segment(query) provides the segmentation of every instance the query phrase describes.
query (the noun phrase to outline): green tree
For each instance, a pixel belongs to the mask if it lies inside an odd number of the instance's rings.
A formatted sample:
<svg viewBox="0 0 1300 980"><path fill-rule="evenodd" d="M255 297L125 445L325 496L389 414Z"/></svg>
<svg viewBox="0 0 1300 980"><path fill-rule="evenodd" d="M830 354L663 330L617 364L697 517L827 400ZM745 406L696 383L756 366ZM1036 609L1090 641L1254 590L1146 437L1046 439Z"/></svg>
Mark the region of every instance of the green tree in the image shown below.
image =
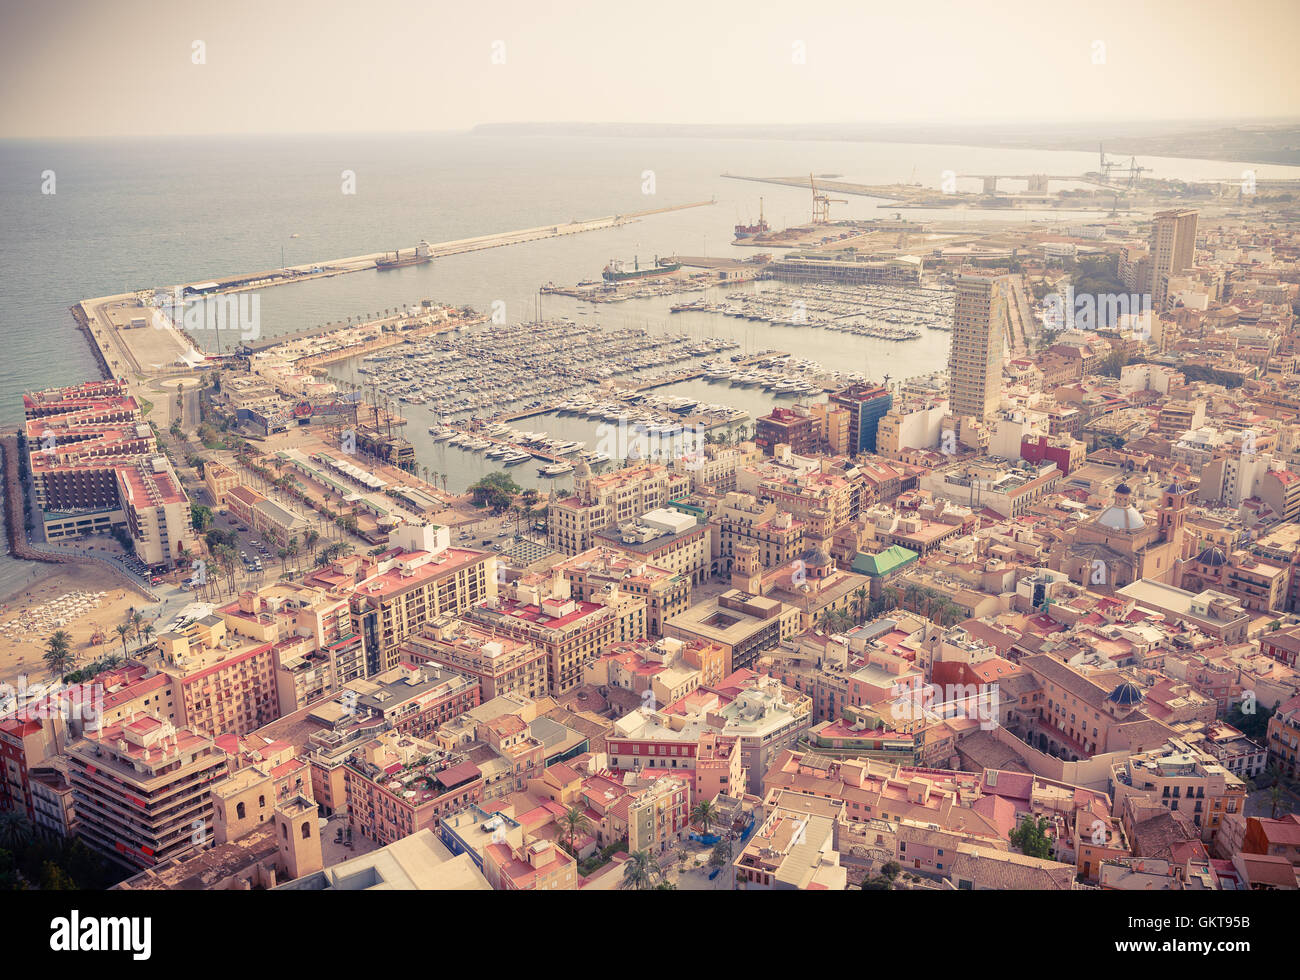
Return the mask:
<svg viewBox="0 0 1300 980"><path fill-rule="evenodd" d="M205 533L211 525L213 519L211 509L206 506L191 502L191 520L194 530L199 533Z"/></svg>
<svg viewBox="0 0 1300 980"><path fill-rule="evenodd" d="M1046 816L1033 817L1027 814L1022 818L1021 822L1009 835L1009 842L1025 855L1045 859L1051 855L1052 845L1047 833L1049 822Z"/></svg>
<svg viewBox="0 0 1300 980"><path fill-rule="evenodd" d="M66 891L76 890L77 887L69 873L52 861L48 860L41 865L40 888L45 891Z"/></svg>
<svg viewBox="0 0 1300 980"><path fill-rule="evenodd" d="M513 481L505 471L498 471L486 475L468 488L473 503L477 506L489 508L494 514L500 514L510 507L516 494L520 493L522 488Z"/></svg>
<svg viewBox="0 0 1300 980"><path fill-rule="evenodd" d="M1247 737L1257 740L1266 738L1269 719L1274 715L1276 708L1263 708L1257 703L1240 703L1232 706L1226 719L1229 724L1243 732ZM1254 709L1249 711L1244 711L1245 706Z"/></svg>

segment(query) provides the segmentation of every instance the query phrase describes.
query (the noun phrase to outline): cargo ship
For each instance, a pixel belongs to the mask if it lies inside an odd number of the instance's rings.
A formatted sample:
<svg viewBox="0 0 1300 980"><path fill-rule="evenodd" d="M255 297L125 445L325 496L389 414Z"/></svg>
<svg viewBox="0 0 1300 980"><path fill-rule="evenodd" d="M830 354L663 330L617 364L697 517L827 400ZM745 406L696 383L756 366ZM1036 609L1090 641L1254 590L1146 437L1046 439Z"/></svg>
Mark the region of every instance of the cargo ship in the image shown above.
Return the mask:
<svg viewBox="0 0 1300 980"><path fill-rule="evenodd" d="M654 265L641 270L638 260L634 257L632 266L630 270L622 260L612 259L602 272L603 279L607 282L618 282L667 275L677 271L681 268L681 263L670 259L660 259L656 257Z"/></svg>
<svg viewBox="0 0 1300 980"><path fill-rule="evenodd" d="M405 255L399 250L376 260L376 269L390 269L427 263L432 260L432 251L429 242L421 240L414 249Z"/></svg>
<svg viewBox="0 0 1300 980"><path fill-rule="evenodd" d="M735 239L739 240L751 238L769 232L770 228L763 215L763 199L760 197L760 216L759 221L755 224L750 225L736 224L734 228Z"/></svg>

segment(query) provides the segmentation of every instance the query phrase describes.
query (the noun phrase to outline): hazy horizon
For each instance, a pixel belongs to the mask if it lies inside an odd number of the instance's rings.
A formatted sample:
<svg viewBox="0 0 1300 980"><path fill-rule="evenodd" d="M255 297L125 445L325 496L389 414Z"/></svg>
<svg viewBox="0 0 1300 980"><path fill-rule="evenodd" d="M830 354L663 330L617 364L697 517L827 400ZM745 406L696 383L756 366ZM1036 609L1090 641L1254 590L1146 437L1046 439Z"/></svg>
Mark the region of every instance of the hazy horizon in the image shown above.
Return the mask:
<svg viewBox="0 0 1300 980"><path fill-rule="evenodd" d="M81 139L192 135L304 135L465 131L494 124L733 126L840 125L898 126L1052 125L1223 120L1246 122L1293 119L1298 112L1300 15L1292 0L1255 0L1229 8L1206 2L1100 0L1092 9L1015 0L996 10L945 0L921 8L865 7L850 0L835 0L810 12L784 4L691 5L665 0L647 8L580 2L562 13L512 0L488 9L466 9L409 0L392 0L382 8L297 0L269 4L238 0L217 8L187 0L169 4L132 0L111 5L63 0L33 6L2 0L5 31L0 32L0 73L7 95L0 117L0 138Z"/></svg>

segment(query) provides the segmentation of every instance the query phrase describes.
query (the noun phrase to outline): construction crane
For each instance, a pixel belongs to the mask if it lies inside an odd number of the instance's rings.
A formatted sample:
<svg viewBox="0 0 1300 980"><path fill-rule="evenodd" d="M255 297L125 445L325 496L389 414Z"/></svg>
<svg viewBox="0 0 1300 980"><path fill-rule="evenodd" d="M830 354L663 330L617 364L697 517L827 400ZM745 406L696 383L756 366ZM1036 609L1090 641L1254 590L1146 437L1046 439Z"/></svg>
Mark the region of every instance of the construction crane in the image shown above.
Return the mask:
<svg viewBox="0 0 1300 980"><path fill-rule="evenodd" d="M824 194L819 193L815 183L814 175L810 172L810 184L812 192L812 223L829 223L829 204L834 203L848 204L847 200L830 198Z"/></svg>

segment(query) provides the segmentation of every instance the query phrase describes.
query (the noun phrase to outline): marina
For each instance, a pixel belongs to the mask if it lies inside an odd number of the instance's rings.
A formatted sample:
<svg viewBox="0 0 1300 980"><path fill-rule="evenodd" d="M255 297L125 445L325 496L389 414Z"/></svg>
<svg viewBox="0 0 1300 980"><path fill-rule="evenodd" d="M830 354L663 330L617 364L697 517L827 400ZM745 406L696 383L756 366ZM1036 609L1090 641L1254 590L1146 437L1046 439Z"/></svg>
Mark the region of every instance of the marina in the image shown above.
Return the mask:
<svg viewBox="0 0 1300 980"><path fill-rule="evenodd" d="M823 327L866 337L894 341L916 340L923 336L919 328L950 329L954 294L951 287L941 285L914 287L879 285L852 286L829 283L805 284L767 284L752 292L732 292L721 302L694 301L671 306L672 313L708 312L741 319L762 321L774 325L797 327Z"/></svg>

